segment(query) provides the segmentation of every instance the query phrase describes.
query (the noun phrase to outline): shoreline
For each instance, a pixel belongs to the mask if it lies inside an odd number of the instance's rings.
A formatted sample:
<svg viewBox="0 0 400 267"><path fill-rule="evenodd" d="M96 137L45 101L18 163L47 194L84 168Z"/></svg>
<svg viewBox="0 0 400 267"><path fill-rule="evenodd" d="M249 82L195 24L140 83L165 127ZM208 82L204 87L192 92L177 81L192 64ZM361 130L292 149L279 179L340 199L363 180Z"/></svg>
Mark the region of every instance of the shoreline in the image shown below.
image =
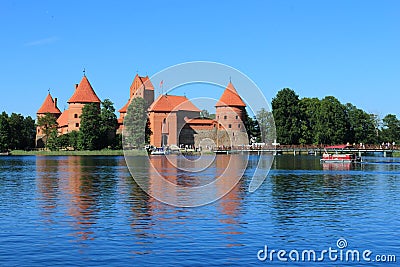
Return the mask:
<svg viewBox="0 0 400 267"><path fill-rule="evenodd" d="M16 150L12 150L9 156L124 156L124 150L96 150L92 151L88 150L80 151L32 151ZM141 156L148 155L147 151L143 150L130 150L125 152L127 154L131 156ZM394 152L390 157L400 157L400 153ZM197 155L198 152L192 152L188 154ZM208 154L213 154L212 152ZM301 155L296 155L299 156Z"/></svg>
<svg viewBox="0 0 400 267"><path fill-rule="evenodd" d="M86 150L82 151L30 151L16 150L12 150L10 156L124 156L124 151L122 150L100 150L90 151ZM135 151L134 155L137 155L146 154L146 152L140 153L142 151Z"/></svg>

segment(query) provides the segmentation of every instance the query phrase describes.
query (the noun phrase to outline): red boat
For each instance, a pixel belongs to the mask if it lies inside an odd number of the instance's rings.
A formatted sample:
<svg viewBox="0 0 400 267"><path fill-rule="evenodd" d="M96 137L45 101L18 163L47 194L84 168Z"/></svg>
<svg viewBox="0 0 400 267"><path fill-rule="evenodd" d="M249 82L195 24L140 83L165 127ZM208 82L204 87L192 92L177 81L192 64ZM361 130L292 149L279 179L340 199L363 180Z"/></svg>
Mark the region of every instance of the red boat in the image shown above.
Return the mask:
<svg viewBox="0 0 400 267"><path fill-rule="evenodd" d="M320 160L323 163L350 163L361 162L361 157L358 157L354 154L348 154L350 153L344 154L339 154L336 152L333 154L329 154L326 150L327 149L335 149L335 151L338 149L342 149L342 152L345 148L349 148L352 146L344 145L340 145L338 146L334 146L326 147L323 156Z"/></svg>

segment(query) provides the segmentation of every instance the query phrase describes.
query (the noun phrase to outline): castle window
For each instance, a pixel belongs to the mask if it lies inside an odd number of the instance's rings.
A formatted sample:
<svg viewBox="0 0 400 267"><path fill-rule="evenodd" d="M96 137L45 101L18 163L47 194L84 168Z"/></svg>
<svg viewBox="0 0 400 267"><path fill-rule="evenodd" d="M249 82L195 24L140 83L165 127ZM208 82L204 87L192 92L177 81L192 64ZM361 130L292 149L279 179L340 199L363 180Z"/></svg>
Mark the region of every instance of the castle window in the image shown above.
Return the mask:
<svg viewBox="0 0 400 267"><path fill-rule="evenodd" d="M74 114L74 118L78 118L78 114Z"/></svg>
<svg viewBox="0 0 400 267"><path fill-rule="evenodd" d="M242 125L238 124L238 128L241 128L241 126Z"/></svg>
<svg viewBox="0 0 400 267"><path fill-rule="evenodd" d="M236 116L236 119L238 119L238 116Z"/></svg>
<svg viewBox="0 0 400 267"><path fill-rule="evenodd" d="M229 123L228 128L232 128L232 125L230 124Z"/></svg>
<svg viewBox="0 0 400 267"><path fill-rule="evenodd" d="M224 117L225 121L227 118L226 114Z"/></svg>
<svg viewBox="0 0 400 267"><path fill-rule="evenodd" d="M167 123L166 122L166 118L163 119L163 124Z"/></svg>
<svg viewBox="0 0 400 267"><path fill-rule="evenodd" d="M79 127L79 123L77 123L76 122L75 127Z"/></svg>

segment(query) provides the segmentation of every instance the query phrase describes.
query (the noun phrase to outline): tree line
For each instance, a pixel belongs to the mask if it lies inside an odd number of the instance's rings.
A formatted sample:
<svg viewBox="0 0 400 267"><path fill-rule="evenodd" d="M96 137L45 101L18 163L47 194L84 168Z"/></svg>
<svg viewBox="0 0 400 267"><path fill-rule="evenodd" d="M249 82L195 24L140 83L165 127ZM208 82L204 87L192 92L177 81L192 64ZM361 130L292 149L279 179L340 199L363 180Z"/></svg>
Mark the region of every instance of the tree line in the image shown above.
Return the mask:
<svg viewBox="0 0 400 267"><path fill-rule="evenodd" d="M35 122L30 116L25 117L20 114L13 113L9 116L4 110L0 115L0 152L5 152L9 150L14 149L26 150L31 149L35 147L35 137L36 133Z"/></svg>
<svg viewBox="0 0 400 267"><path fill-rule="evenodd" d="M276 127L276 135L279 143L295 145L304 144L343 144L348 143L365 144L400 143L400 122L396 115L390 114L386 115L382 120L375 114L370 114L349 103L343 104L333 96L327 96L322 99L314 98L300 98L294 91L288 88L284 88L278 92L272 101L272 111ZM257 117L258 121L263 118Z"/></svg>

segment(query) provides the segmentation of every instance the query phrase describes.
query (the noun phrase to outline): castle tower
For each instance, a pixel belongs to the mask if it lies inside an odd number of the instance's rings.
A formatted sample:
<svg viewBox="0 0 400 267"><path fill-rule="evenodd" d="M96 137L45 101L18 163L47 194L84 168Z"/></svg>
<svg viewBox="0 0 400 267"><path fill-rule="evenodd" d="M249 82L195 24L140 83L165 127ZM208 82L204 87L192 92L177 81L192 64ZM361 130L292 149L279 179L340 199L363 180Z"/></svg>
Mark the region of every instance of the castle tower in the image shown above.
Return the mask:
<svg viewBox="0 0 400 267"><path fill-rule="evenodd" d="M100 105L101 101L96 94L86 76L84 75L80 83L75 85L75 89L74 93L70 99L68 100L69 108L65 111L68 119L66 120L68 124L67 128L67 132L78 131L80 127L80 123L81 119L80 118L84 105L91 103L95 103L100 110Z"/></svg>
<svg viewBox="0 0 400 267"><path fill-rule="evenodd" d="M227 134L226 138L218 139L218 146L231 146L248 145L248 140L244 123L245 115L245 109L246 105L241 98L235 88L230 81L225 90L216 105L216 119L219 125L220 136L224 136L222 133L226 132Z"/></svg>
<svg viewBox="0 0 400 267"><path fill-rule="evenodd" d="M130 87L130 96L128 102L119 110L120 114L118 121L119 126L117 132L121 134L123 127L123 121L125 116L127 112L128 107L132 100L133 99L139 97L145 99L147 104L147 109L154 101L154 87L150 80L148 76L143 77L136 74L136 75Z"/></svg>
<svg viewBox="0 0 400 267"><path fill-rule="evenodd" d="M37 118L43 117L44 116L48 113L52 115L57 119L60 117L61 113L57 106L57 98L53 99L53 98L49 92L43 103L37 112ZM42 130L39 126L37 126L36 133L36 147L44 147L44 142L43 137L44 139L45 135Z"/></svg>

